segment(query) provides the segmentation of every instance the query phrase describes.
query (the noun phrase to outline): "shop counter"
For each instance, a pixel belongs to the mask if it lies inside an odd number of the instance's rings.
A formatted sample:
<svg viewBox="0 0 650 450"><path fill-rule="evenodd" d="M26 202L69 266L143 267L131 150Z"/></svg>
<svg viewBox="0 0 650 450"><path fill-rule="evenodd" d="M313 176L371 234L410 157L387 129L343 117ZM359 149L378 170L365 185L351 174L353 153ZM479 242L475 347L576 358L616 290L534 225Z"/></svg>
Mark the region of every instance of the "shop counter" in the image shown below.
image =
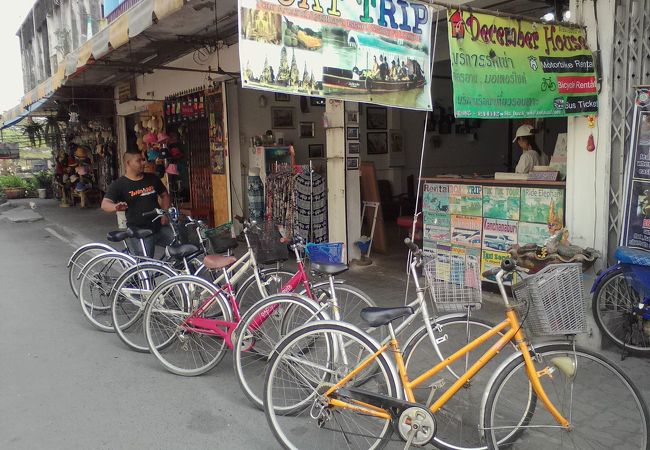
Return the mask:
<svg viewBox="0 0 650 450"><path fill-rule="evenodd" d="M423 246L425 253L443 263L459 258L469 258L480 263L480 270L484 271L499 266L500 262L508 256L507 249L513 245L537 244L542 246L553 230L564 225L565 183L558 181L498 180L491 178L468 178L436 177L423 179Z"/></svg>

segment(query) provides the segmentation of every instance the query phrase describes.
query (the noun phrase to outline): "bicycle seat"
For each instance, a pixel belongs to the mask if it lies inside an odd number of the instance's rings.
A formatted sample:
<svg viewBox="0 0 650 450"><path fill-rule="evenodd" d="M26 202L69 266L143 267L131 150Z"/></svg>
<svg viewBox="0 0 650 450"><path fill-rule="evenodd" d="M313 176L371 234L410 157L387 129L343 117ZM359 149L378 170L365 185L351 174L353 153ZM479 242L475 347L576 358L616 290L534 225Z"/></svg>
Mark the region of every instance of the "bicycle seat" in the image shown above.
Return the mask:
<svg viewBox="0 0 650 450"><path fill-rule="evenodd" d="M650 252L643 250L626 247L618 247L615 252L615 257L620 263L627 264L643 266L650 266Z"/></svg>
<svg viewBox="0 0 650 450"><path fill-rule="evenodd" d="M348 270L348 266L346 264L338 263L315 263L311 262L311 270L318 273L322 274L331 275L335 275L339 274Z"/></svg>
<svg viewBox="0 0 650 450"><path fill-rule="evenodd" d="M204 265L209 269L221 269L229 266L238 260L234 256L211 255L206 255L203 261Z"/></svg>
<svg viewBox="0 0 650 450"><path fill-rule="evenodd" d="M140 229L136 230L128 229L127 232L129 237L139 239L143 239L153 235L153 231L148 229Z"/></svg>
<svg viewBox="0 0 650 450"><path fill-rule="evenodd" d="M410 315L414 313L414 309L409 306L403 306L399 307L369 307L363 308L360 312L360 316L366 323L372 327L376 327L388 324L397 319Z"/></svg>
<svg viewBox="0 0 650 450"><path fill-rule="evenodd" d="M111 242L119 242L123 241L129 237L129 235L128 231L124 231L118 230L116 231L112 231L108 233L106 239Z"/></svg>
<svg viewBox="0 0 650 450"><path fill-rule="evenodd" d="M187 257L198 252L200 250L197 246L190 244L181 244L183 245L169 246L166 248L166 252L169 257L176 259L182 259Z"/></svg>

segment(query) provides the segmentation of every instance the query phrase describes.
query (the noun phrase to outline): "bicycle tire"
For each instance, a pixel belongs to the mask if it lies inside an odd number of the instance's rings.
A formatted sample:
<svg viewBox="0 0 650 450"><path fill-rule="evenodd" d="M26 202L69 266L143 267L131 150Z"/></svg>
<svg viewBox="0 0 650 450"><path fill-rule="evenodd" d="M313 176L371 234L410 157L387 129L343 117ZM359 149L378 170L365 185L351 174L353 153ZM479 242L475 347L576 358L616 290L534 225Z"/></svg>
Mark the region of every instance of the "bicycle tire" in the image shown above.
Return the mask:
<svg viewBox="0 0 650 450"><path fill-rule="evenodd" d="M68 269L68 278L69 284L75 298L78 298L80 281L79 274L84 265L92 258L106 252L112 252L116 250L107 244L99 243L90 243L78 248L72 255L69 260L67 265Z"/></svg>
<svg viewBox="0 0 650 450"><path fill-rule="evenodd" d="M233 345L233 365L235 376L242 391L250 402L258 409L263 410L263 392L265 369L271 353L283 336L300 325L312 320L325 320L329 317L320 311L321 309L312 299L295 294L278 294L266 298L258 302L244 314L234 334ZM293 310L293 317L297 320L292 328L285 320L287 309ZM277 309L258 325L260 314L264 314L273 305L278 305Z"/></svg>
<svg viewBox="0 0 650 450"><path fill-rule="evenodd" d="M122 274L115 283L112 293L111 306L112 324L117 335L126 346L137 352L148 353L149 349L144 333L143 322L144 311L147 299L142 299L142 295L152 294L156 286L166 280L179 274L168 266L161 263L145 263L130 268Z"/></svg>
<svg viewBox="0 0 650 450"><path fill-rule="evenodd" d="M283 339L268 364L264 390L264 404L267 421L274 435L284 448L292 449L325 448L362 448L379 449L385 446L393 431L391 421L383 419L374 419L369 416L338 408L328 408L329 418L321 428L311 414L315 405L318 409L316 389L323 389L350 372L330 356L339 340L347 337L349 341L344 344L347 349L353 341L368 356L379 350L379 345L371 337L352 325L333 321L322 321L305 325L295 330ZM377 385L372 387L365 383L363 388L371 393L376 386L377 393L394 397L398 395L397 387L399 382L385 354L381 353L370 365L376 365ZM292 403L286 407L280 404L279 386L288 386L291 377L296 380L299 392L305 398L289 399ZM280 373L289 361L298 362L307 356L306 348L310 349L308 353L313 357L300 369L293 368L290 374ZM312 361L318 356L313 344L315 342L321 343L326 347L324 353L325 360L319 364ZM356 443L365 437L370 438L370 444ZM353 419L366 420L362 427L356 424ZM314 386L315 379L323 379L325 384ZM342 443L329 442L342 435ZM351 353L359 355L359 362L366 357L356 352ZM286 434L293 431L296 435L290 438ZM314 371L322 367L323 375ZM377 433L368 427L378 428ZM340 415L343 420L338 420L336 415ZM330 426L339 428L333 431ZM317 334L323 335L319 340ZM333 378L334 374L340 378Z"/></svg>
<svg viewBox="0 0 650 450"><path fill-rule="evenodd" d="M237 300L240 315L242 315L255 304L266 297L273 295L282 293L282 289L286 284L295 274L295 273L279 268L259 269L260 280L265 284L266 293L262 292L261 288L257 285L257 281L254 273L249 276L240 286L237 290L235 296Z"/></svg>
<svg viewBox="0 0 650 450"><path fill-rule="evenodd" d="M183 328L180 319L187 316L210 297L214 297L215 301L203 317L208 318L216 317L227 322L232 320L232 313L227 301L221 292L210 283L200 278L192 276L176 276L164 282L153 291L144 313L144 322L145 334L150 351L167 370L177 375L186 376L197 376L209 371L219 363L225 355L226 345L224 339L197 332L193 332ZM185 297L191 288L202 289L199 297ZM172 289L178 289L173 298L169 295Z"/></svg>
<svg viewBox="0 0 650 450"><path fill-rule="evenodd" d="M438 448L446 450L483 450L487 448L483 443L479 430L480 418L476 405L480 404L485 388L484 380L488 379L502 359L518 350L512 341L472 378L471 382L455 394L436 414L437 431L432 443ZM435 339L443 339L438 345L442 358L445 359L480 335L493 328L494 324L478 318L464 316L443 316L431 321ZM410 381L433 366L430 356L439 358L430 341L426 327L423 325L408 338L403 354L406 368ZM442 369L433 379L445 381L445 387L439 390L443 392L481 356L503 333L498 333L495 337L470 352L463 358L449 366L453 371ZM430 390L426 383L413 390L417 403L426 404ZM419 366L420 361L424 366ZM535 407L534 402L531 407Z"/></svg>
<svg viewBox="0 0 650 450"><path fill-rule="evenodd" d="M644 327L644 321L634 317L630 317L631 312L623 313L618 327L616 319L612 320L605 316L612 316L622 307L630 310L644 300L627 281L625 274L622 269L616 269L609 273L602 279L592 297L592 311L594 319L603 336L620 348L634 355L641 356L650 355L650 335L646 335ZM613 299L606 298L610 295L618 297Z"/></svg>
<svg viewBox="0 0 650 450"><path fill-rule="evenodd" d="M501 448L528 449L599 448L604 449L620 448L649 449L650 422L646 403L636 387L625 373L615 365L595 352L566 343L550 343L536 346L533 358L536 373L544 369L553 368L552 376L542 373L540 380L552 403L570 421L571 431L561 428L539 401L536 409L523 432L516 435L516 440L508 441L498 438L503 431L521 426L516 424L509 425L508 414L516 418L512 421L518 420L521 401L516 398L522 386L530 384L522 355L518 356L500 369L488 389L483 414L483 426L489 450ZM562 382L569 383L562 389ZM577 385L584 382L584 387Z"/></svg>
<svg viewBox="0 0 650 450"><path fill-rule="evenodd" d="M113 332L110 301L114 284L124 271L136 264L135 260L130 256L117 252L107 252L92 259L85 265L80 274L81 282L79 288L79 300L84 317L96 328L105 332Z"/></svg>

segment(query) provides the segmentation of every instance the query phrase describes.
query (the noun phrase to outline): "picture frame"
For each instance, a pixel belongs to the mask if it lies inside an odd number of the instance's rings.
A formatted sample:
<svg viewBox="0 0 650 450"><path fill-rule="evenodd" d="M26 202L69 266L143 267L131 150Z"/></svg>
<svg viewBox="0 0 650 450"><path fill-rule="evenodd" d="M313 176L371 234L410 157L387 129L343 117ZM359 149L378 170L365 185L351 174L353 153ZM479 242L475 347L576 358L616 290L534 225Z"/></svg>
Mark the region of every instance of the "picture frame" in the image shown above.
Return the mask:
<svg viewBox="0 0 650 450"><path fill-rule="evenodd" d="M303 138L311 138L315 137L315 126L314 122L299 122L300 137Z"/></svg>
<svg viewBox="0 0 650 450"><path fill-rule="evenodd" d="M346 124L349 126L354 125L358 125L359 123L359 111L347 111L346 114Z"/></svg>
<svg viewBox="0 0 650 450"><path fill-rule="evenodd" d="M358 140L360 135L359 134L359 127L347 127L346 132L346 136L348 140Z"/></svg>
<svg viewBox="0 0 650 450"><path fill-rule="evenodd" d="M384 154L388 153L388 132L367 132L367 154Z"/></svg>
<svg viewBox="0 0 650 450"><path fill-rule="evenodd" d="M389 167L397 167L404 166L405 162L404 142L404 138L402 132L398 130L390 130L389 135Z"/></svg>
<svg viewBox="0 0 650 450"><path fill-rule="evenodd" d="M315 158L323 158L324 156L324 145L322 144L309 144L308 148L309 152L309 157L310 159Z"/></svg>
<svg viewBox="0 0 650 450"><path fill-rule="evenodd" d="M346 160L346 169L349 170L358 170L359 168L359 157L347 157Z"/></svg>
<svg viewBox="0 0 650 450"><path fill-rule="evenodd" d="M368 106L370 107L366 107L366 117L367 115L366 124L368 130L384 130L388 128L387 112L387 108L383 107L372 107Z"/></svg>
<svg viewBox="0 0 650 450"><path fill-rule="evenodd" d="M280 102L290 102L290 95L285 93L277 93L276 91L275 96L275 101Z"/></svg>
<svg viewBox="0 0 650 450"><path fill-rule="evenodd" d="M291 129L295 128L294 119L294 108L288 107L271 107L271 127L274 129Z"/></svg>
<svg viewBox="0 0 650 450"><path fill-rule="evenodd" d="M324 107L325 105L325 98L315 97L310 97L310 105L313 106L317 106Z"/></svg>
<svg viewBox="0 0 650 450"><path fill-rule="evenodd" d="M348 154L352 155L359 154L360 152L360 142L349 142L348 145Z"/></svg>

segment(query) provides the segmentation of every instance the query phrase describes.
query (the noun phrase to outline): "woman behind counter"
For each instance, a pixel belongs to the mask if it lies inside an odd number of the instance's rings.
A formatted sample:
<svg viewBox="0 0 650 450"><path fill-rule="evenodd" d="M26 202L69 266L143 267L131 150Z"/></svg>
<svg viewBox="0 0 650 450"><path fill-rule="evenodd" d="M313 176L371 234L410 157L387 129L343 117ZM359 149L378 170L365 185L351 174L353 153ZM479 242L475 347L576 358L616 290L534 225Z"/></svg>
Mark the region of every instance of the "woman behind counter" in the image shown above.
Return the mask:
<svg viewBox="0 0 650 450"><path fill-rule="evenodd" d="M544 152L539 149L534 137L534 130L531 125L523 124L517 130L516 135L513 141L517 143L523 152L515 169L515 173L528 173L532 170L534 166L549 166L549 158Z"/></svg>

